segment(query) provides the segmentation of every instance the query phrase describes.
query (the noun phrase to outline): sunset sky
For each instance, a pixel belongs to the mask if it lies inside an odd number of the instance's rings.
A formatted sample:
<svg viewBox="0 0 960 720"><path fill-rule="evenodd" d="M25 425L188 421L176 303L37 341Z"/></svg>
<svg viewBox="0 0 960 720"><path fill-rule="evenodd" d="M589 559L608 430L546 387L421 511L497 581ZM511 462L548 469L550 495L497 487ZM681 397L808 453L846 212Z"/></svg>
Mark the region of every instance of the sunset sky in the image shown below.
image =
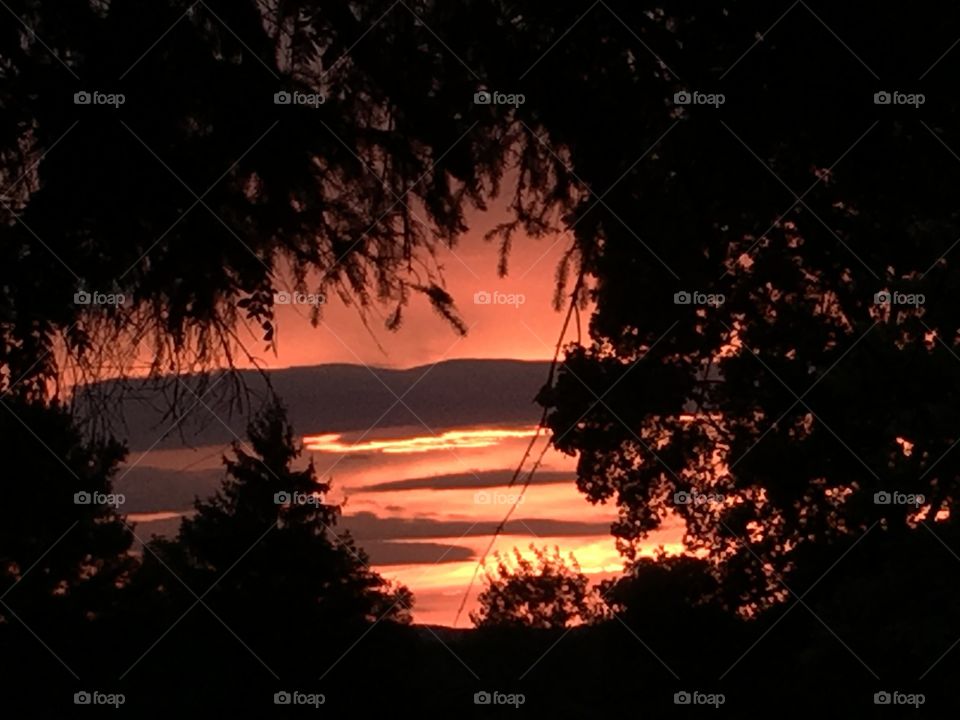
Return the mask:
<svg viewBox="0 0 960 720"><path fill-rule="evenodd" d="M507 707L537 718L688 717L694 707L808 718L914 717L893 707L960 709L960 567L960 217L952 183L960 181L960 103L949 79L960 72L960 5L737 0L721 3L243 0L0 0L0 430L6 463L0 510L0 659L4 717L76 717L97 706L141 719L232 715L362 717L402 710L427 717L489 718Z"/></svg>
<svg viewBox="0 0 960 720"><path fill-rule="evenodd" d="M324 420L300 404L297 427L322 479L333 478L336 501L345 501L343 525L370 554L373 566L385 576L407 584L416 595L415 621L450 626L494 529L517 498L517 490L505 487L534 432L539 414L531 399L546 376L545 363L512 402L522 409L522 423L515 412L485 415L494 422L472 425L462 404L436 422L424 420L431 410L411 412L402 421L391 415L372 425L346 418L347 404L368 402L360 398L339 399L345 414L338 426L347 432L329 432L329 415L338 415L338 407L325 407ZM317 328L309 323L309 306L278 305L278 353L259 356L265 366L276 369L341 363L378 368L420 368L417 384L463 403L457 381L441 387L432 365L453 359L513 359L546 361L551 357L564 317L552 308L556 265L569 243L568 237L518 238L511 251L508 277L497 277L498 245L483 240L483 234L504 217L497 209L472 217L471 230L459 245L438 255L448 287L470 332L462 338L421 298L414 299L399 332L388 332L378 319L365 329L355 309L332 297ZM527 549L530 544L558 546L563 553L573 552L584 570L598 581L623 568L608 529L614 509L589 505L575 488L575 459L549 451L535 483L528 490L495 550ZM185 494L161 489L165 482L204 493L221 477L220 455L226 445L198 440L195 448L149 447L131 453L126 478L118 484L129 493L134 480L154 490L131 505L143 538L154 532L172 533L187 507ZM679 532L673 527L651 539L647 552L661 544L676 550ZM476 304L473 295L482 292L513 296L511 303ZM361 376L370 385L359 394L383 393L382 382L371 372ZM465 609L472 609L484 580L479 574ZM321 389L316 401L323 403L328 394ZM470 623L464 614L458 626Z"/></svg>
<svg viewBox="0 0 960 720"><path fill-rule="evenodd" d="M508 218L501 205L468 218L470 230L453 249L441 249L437 254L447 286L470 332L461 339L444 319L435 312L424 298L414 296L399 332L388 332L383 325L384 309L370 321L375 340L359 320L357 310L330 297L320 326L314 329L309 322L309 307L291 305L277 306L279 333L277 357L261 356L268 367L291 367L333 362L360 363L383 367L405 368L453 358L493 358L550 359L563 317L552 309L557 263L570 244L568 235L549 236L534 240L517 235L511 248L507 277L497 277L498 243L482 239L485 233ZM480 292L522 295L522 304L474 304L474 294Z"/></svg>

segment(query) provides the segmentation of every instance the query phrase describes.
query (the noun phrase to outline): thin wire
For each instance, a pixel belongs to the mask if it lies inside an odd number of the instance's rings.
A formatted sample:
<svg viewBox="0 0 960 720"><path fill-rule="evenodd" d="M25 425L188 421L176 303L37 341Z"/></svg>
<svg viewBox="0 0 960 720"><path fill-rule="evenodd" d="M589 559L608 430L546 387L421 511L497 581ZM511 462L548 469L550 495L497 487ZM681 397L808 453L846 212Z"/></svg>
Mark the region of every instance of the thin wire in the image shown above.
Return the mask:
<svg viewBox="0 0 960 720"><path fill-rule="evenodd" d="M510 506L503 520L499 523L478 562L458 608L454 623L456 628L481 568L485 566L486 561L496 541L503 531L513 512L524 496L550 445L549 439L524 481L517 501ZM576 284L570 295L570 303L558 338L545 385L552 386L559 359L559 355L572 318L577 312L578 328L578 343L580 342L578 305L583 287L585 273L584 264L582 261ZM528 444L523 456L514 473L507 487L514 487L535 445L546 425L548 410L544 408L536 432Z"/></svg>

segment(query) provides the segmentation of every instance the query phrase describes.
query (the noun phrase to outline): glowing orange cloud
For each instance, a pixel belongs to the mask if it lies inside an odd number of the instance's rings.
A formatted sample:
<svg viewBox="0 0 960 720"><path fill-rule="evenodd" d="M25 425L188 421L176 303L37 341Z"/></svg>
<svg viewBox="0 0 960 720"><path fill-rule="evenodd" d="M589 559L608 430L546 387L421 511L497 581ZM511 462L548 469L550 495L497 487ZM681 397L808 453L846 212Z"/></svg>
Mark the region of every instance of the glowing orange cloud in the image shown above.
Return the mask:
<svg viewBox="0 0 960 720"><path fill-rule="evenodd" d="M341 434L324 434L303 437L306 450L333 453L379 452L391 454L424 453L440 449L482 448L495 446L502 440L507 439L533 437L537 431L535 426L513 430L489 428L482 429L444 432L440 434L352 443L344 442Z"/></svg>

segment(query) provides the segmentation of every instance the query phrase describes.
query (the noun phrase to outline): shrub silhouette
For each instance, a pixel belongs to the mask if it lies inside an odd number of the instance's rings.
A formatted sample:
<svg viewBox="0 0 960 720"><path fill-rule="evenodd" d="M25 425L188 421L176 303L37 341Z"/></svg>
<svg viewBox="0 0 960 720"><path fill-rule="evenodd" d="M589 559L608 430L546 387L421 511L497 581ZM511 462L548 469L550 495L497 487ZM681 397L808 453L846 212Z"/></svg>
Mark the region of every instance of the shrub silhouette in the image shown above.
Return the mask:
<svg viewBox="0 0 960 720"><path fill-rule="evenodd" d="M561 555L558 548L538 548L531 543L529 550L533 553L533 559L524 556L519 549L514 548L512 557L498 553L494 554L495 570L486 574L487 585L478 597L480 608L469 615L477 627L524 627L544 629L563 628L575 623L587 623L595 620L603 613L587 578L572 553L567 559Z"/></svg>

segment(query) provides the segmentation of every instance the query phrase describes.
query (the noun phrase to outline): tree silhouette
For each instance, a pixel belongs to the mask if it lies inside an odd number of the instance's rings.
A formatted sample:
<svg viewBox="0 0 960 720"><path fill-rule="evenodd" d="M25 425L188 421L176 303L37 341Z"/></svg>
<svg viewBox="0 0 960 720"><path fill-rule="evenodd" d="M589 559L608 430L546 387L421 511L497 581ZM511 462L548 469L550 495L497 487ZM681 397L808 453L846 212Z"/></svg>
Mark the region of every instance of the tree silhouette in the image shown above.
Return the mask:
<svg viewBox="0 0 960 720"><path fill-rule="evenodd" d="M589 623L602 616L601 607L593 593L589 579L583 572L572 553L565 559L556 548L538 548L531 543L530 548L534 555L532 560L526 557L515 547L511 558L498 552L494 557L496 565L495 571L486 575L487 585L478 597L480 608L469 615L477 627L527 627L543 629L563 628L573 623Z"/></svg>
<svg viewBox="0 0 960 720"><path fill-rule="evenodd" d="M113 613L117 602L116 587L127 581L136 564L128 554L132 539L121 515L122 497L112 493L111 480L127 451L116 442L100 443L87 441L63 407L7 398L0 401L0 434L4 439L4 462L3 501L0 506L0 624L18 625L17 618L42 627L65 622L83 624Z"/></svg>
<svg viewBox="0 0 960 720"><path fill-rule="evenodd" d="M571 252L583 274L577 288L594 302L589 341L569 348L555 380L541 396L557 448L578 456L579 487L591 502L616 502L621 514L613 530L628 558L666 519L682 518L689 548L709 553L747 604L783 597L779 579L796 569L804 543L836 544L836 552L873 525L892 533L914 532L919 519L953 516L960 457L954 453L958 376L955 237L960 233L951 189L960 169L952 153L957 106L945 84L958 58L924 61L931 45L951 46L949 32L926 32L925 10L906 17L893 7L870 16L815 2L796 7L788 29L759 41L757 37L790 7L740 1L727 6L703 3L653 10L631 3L609 3L610 13L590 13L532 71L538 82L517 114L551 151L527 155L538 209L551 203L572 236ZM536 37L535 27L571 27L579 15L571 4L538 9L525 5L518 31ZM878 85L869 72L927 94L923 108L875 102ZM724 105L686 104L684 92L724 93ZM875 500L877 493L925 499L916 504ZM806 63L811 36L824 39L824 50ZM518 46L535 61L535 42ZM937 16L952 25L958 20L952 10Z"/></svg>
<svg viewBox="0 0 960 720"><path fill-rule="evenodd" d="M599 592L614 612L623 613L633 618L656 618L658 622L669 623L668 619L689 615L694 608L708 609L714 613L723 610L721 588L708 561L686 555L669 556L661 552L654 557L643 557L628 566L622 576L602 583Z"/></svg>
<svg viewBox="0 0 960 720"><path fill-rule="evenodd" d="M285 409L275 400L252 420L248 430L249 444L234 442L232 458L224 458L227 476L215 497L196 501L194 515L183 520L179 535L174 541L156 540L145 558L147 577L156 577L166 592L182 594L183 590L169 575L171 570L199 595L212 588L208 603L229 622L248 625L254 613L259 619L260 631L275 633L274 618L306 627L329 626L333 623L380 621L409 622L412 596L404 586L394 587L369 568L368 558L347 533L335 531L341 508L325 503L324 496L330 489L329 483L318 480L312 461L301 470L294 467L302 450L286 420ZM152 557L162 559L162 569Z"/></svg>

